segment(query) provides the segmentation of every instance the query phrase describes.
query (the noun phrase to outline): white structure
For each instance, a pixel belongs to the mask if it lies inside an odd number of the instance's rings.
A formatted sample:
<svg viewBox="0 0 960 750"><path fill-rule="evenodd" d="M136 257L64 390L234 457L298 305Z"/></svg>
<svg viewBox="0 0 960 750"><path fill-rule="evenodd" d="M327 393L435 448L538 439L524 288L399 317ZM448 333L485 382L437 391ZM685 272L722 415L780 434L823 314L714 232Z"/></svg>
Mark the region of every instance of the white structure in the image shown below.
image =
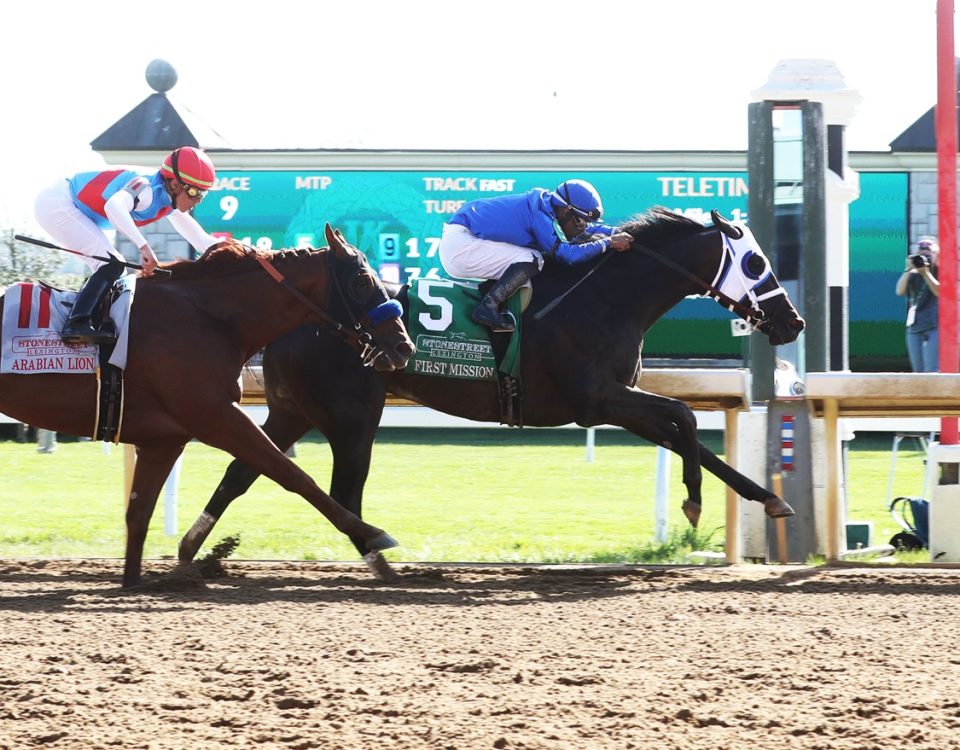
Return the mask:
<svg viewBox="0 0 960 750"><path fill-rule="evenodd" d="M862 98L858 91L848 88L836 64L829 60L815 59L786 59L779 62L771 72L767 81L762 87L751 92L754 99L762 101L789 102L811 101L822 103L826 142L824 153L826 157L825 172L826 236L826 271L831 300L837 290L841 290L845 300L849 282L849 204L860 196L859 173L849 168L844 133L859 108Z"/></svg>
<svg viewBox="0 0 960 750"><path fill-rule="evenodd" d="M838 68L832 61L819 59L785 59L776 65L763 86L751 92L753 99L773 104L775 130L778 124L777 113L782 114L781 126L789 130L774 137L775 148L790 149L787 153L780 152L774 170L775 205L801 201L808 191L817 189L817 185L804 185L803 174L810 175L810 166L805 160L820 153L809 145L814 134L802 131L800 112L790 118L789 113L803 103L814 102L821 104L823 120L822 132L825 269L829 308L829 341L840 342L842 354L831 354L828 344L828 368L848 368L848 295L850 271L849 254L849 204L860 196L859 174L849 168L844 131L856 113L862 100L858 92L847 87ZM825 464L821 425L814 423L810 427L810 445L793 447L798 464L809 460L812 470L812 495L817 553L829 555L838 544L827 531L827 493L822 468ZM749 556L756 556L764 546L765 521L752 509L744 508L745 547ZM797 363L800 381L806 376L805 348L802 337L794 346L780 348L777 357ZM761 450L765 458L769 443L760 439L761 418L750 414L754 428L749 431L753 450ZM807 492L801 471L794 480L793 492ZM842 497L833 499L842 509L845 505L843 488L834 481ZM801 259L813 249L801 248ZM790 185L791 180L797 180L799 191ZM755 471L766 471L766 465L756 467ZM752 477L759 482L763 474Z"/></svg>
<svg viewBox="0 0 960 750"><path fill-rule="evenodd" d="M956 481L960 468L960 445L944 445L934 442L929 445L927 453L927 474L925 484L930 489L929 506L929 549L932 562L960 562L960 485ZM952 477L952 483L941 483L945 477Z"/></svg>

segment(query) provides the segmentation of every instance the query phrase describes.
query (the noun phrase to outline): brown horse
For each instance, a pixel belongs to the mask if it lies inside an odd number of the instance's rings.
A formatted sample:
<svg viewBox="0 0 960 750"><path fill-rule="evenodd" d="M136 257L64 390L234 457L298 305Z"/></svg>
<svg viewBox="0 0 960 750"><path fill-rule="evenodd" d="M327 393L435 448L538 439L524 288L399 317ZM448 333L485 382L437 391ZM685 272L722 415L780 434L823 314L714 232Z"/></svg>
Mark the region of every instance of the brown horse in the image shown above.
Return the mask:
<svg viewBox="0 0 960 750"><path fill-rule="evenodd" d="M168 264L171 277L142 279L137 286L131 316L120 441L137 445L137 459L126 517L127 535L123 587L135 586L140 581L143 546L158 494L169 472L191 437L226 451L310 502L337 528L373 552L397 545L387 533L366 523L331 499L311 478L287 458L238 406L241 394L238 382L244 363L267 343L307 322L333 327L341 338L364 345L365 360L381 370L402 369L415 350L399 316L399 306L392 302L364 256L326 225L327 249L260 254L231 241L219 244L196 263L181 261ZM91 435L96 418L97 386L95 375L56 374L20 375L0 375L0 411L28 424L78 435ZM349 320L352 325L340 325L336 320Z"/></svg>
<svg viewBox="0 0 960 750"><path fill-rule="evenodd" d="M762 504L768 516L776 518L795 514L785 500L736 471L699 442L695 415L685 403L638 389L644 335L660 317L689 294L707 295L749 322L775 345L793 342L805 325L778 281L762 251L748 230L714 213L711 229L659 207L621 227L635 238L631 251L602 256L587 269L549 264L537 278L532 301L523 318L522 364L524 424L551 427L574 422L583 426L614 424L678 454L683 460L683 479L689 494L681 509L695 527L701 512L701 466L709 470L745 498ZM334 460L330 495L359 515L375 437L387 391L446 413L478 421L498 421L501 415L496 383L440 378L404 371L376 374L359 366L336 338L305 326L272 342L265 351L263 368L269 415L263 429L282 449L290 446L314 426L328 438ZM199 518L180 542L180 560L190 561L230 503L250 487L259 472L234 460ZM364 555L377 576L391 576L381 555ZM363 552L359 539L352 542Z"/></svg>

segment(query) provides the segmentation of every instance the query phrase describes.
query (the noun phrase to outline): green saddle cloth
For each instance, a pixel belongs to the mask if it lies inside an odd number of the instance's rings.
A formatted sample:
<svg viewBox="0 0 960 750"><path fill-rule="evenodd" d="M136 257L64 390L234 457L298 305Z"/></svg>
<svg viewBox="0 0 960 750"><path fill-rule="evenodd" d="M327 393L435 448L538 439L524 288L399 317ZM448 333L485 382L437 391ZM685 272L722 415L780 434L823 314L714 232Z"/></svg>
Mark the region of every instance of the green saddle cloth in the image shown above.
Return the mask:
<svg viewBox="0 0 960 750"><path fill-rule="evenodd" d="M504 355L498 367L490 338L490 330L470 320L470 313L482 298L477 284L446 279L421 279L409 286L409 304L408 331L417 348L417 352L408 363L405 371L418 374L466 379L496 381L498 369L504 375L519 377L521 331L520 294L513 295L506 305L516 320L516 329L511 336Z"/></svg>

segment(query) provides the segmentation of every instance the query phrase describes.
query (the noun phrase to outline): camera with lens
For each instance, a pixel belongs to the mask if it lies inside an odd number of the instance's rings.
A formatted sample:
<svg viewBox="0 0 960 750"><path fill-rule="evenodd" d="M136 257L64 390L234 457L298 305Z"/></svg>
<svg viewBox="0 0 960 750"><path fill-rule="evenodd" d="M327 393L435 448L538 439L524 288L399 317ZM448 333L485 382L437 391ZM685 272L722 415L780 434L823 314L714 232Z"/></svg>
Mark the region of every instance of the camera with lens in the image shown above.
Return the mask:
<svg viewBox="0 0 960 750"><path fill-rule="evenodd" d="M926 255L920 254L914 254L909 257L909 259L914 268L920 269L930 266L930 259Z"/></svg>

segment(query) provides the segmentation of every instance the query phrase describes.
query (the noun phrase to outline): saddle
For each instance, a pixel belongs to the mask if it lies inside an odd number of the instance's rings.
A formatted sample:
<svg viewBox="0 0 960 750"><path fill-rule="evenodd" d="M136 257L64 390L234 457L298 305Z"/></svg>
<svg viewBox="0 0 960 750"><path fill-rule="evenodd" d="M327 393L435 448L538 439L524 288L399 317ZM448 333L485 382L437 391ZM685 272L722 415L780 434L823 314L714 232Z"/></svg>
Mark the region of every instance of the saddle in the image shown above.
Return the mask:
<svg viewBox="0 0 960 750"><path fill-rule="evenodd" d="M126 341L124 336L122 350L116 352L117 344L102 346L98 350L92 346L68 346L61 341L59 333L73 305L75 293L62 290L42 282L36 284L18 283L5 292L2 339L0 345L0 373L25 375L51 373L96 375L98 382L98 399L96 424L92 438L118 442L123 396L123 367L126 363ZM103 305L94 311L98 324L115 324L109 315L115 303L114 315L122 330L128 319L134 281L115 283ZM126 299L116 304L122 295L129 291Z"/></svg>
<svg viewBox="0 0 960 750"><path fill-rule="evenodd" d="M95 424L92 439L100 441L118 443L121 429L124 391L123 369L110 362L117 346L117 327L111 316L112 307L128 287L118 278L108 289L91 313L90 324L99 331L108 332L113 336L113 341L96 344L99 366L97 370L98 396Z"/></svg>
<svg viewBox="0 0 960 750"><path fill-rule="evenodd" d="M497 333L472 321L469 314L485 293L492 281L478 285L444 279L421 279L411 286L388 285L388 292L403 305L405 324L417 347L417 352L409 361L406 371L420 375L493 381L497 383L502 424L522 427L522 386L520 378L520 353L522 311L532 299L532 290L526 286L508 300L506 309L518 323L514 333Z"/></svg>
<svg viewBox="0 0 960 750"><path fill-rule="evenodd" d="M127 289L127 287L122 278L113 283L101 299L99 304L95 306L90 316L92 324L96 327L102 329L106 328L116 333L116 324L110 316L112 306ZM71 290L66 290L53 286L39 279L37 285L55 298L65 314L69 315L76 293Z"/></svg>

